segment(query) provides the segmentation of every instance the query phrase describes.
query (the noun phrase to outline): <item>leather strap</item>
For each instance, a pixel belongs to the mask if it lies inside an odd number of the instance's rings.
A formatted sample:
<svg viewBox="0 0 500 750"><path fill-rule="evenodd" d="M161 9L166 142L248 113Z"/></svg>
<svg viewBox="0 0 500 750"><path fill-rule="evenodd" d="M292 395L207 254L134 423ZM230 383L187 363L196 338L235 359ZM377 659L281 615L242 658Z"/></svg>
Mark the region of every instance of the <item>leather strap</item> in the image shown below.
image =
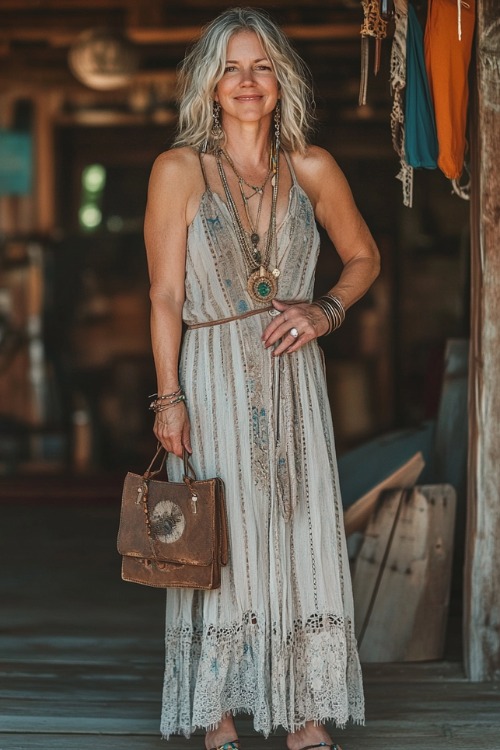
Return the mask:
<svg viewBox="0 0 500 750"><path fill-rule="evenodd" d="M159 441L158 443L156 452L147 470L143 475L143 479L146 481L156 476L165 468L165 473L168 482L168 475L166 469L166 460L168 456L167 452L163 447ZM183 452L184 476L184 480L188 479L189 481L193 480L196 481L196 475L192 466L189 460L189 454L185 449ZM155 470L152 469L161 455L161 460L159 468Z"/></svg>
<svg viewBox="0 0 500 750"><path fill-rule="evenodd" d="M276 309L271 305L263 308L251 310L241 314L225 318L212 321L208 321L192 324L187 326L187 330L191 330L206 327L220 325L237 320L241 320L251 316L268 312Z"/></svg>

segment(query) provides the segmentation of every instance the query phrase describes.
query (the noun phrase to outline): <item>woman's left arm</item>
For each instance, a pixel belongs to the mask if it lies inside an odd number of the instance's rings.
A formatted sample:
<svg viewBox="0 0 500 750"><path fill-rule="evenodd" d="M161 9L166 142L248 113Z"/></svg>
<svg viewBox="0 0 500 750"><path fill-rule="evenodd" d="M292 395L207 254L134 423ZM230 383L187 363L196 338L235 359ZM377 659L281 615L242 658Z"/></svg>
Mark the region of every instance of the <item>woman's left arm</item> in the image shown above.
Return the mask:
<svg viewBox="0 0 500 750"><path fill-rule="evenodd" d="M350 188L344 175L332 156L326 151L318 147L310 147L305 157L294 155L293 162L298 181L311 200L317 221L325 228L343 263L343 269L337 282L328 293L338 297L346 310L364 295L378 275L380 268L380 256L374 240L355 203ZM282 340L273 351L274 356L295 351L311 340L328 332L328 322L324 313L318 306L305 303L291 304L274 300L273 304L282 314L273 319L262 336L267 348ZM294 338L289 332L294 327L300 335Z"/></svg>
<svg viewBox="0 0 500 750"><path fill-rule="evenodd" d="M316 219L325 228L343 263L343 270L338 281L328 293L340 298L346 310L364 295L378 275L380 268L380 256L374 240L354 201L351 190L343 173L331 155L323 149L314 148L310 167L303 170L305 183L304 188L308 194L314 207ZM307 166L308 156L303 161Z"/></svg>

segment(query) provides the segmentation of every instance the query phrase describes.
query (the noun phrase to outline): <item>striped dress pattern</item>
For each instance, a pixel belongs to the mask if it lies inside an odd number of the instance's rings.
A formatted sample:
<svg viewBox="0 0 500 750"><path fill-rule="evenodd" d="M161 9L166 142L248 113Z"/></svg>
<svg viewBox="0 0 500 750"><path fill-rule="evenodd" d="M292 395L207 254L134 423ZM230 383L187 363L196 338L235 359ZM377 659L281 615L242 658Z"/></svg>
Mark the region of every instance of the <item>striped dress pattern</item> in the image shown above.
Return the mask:
<svg viewBox="0 0 500 750"><path fill-rule="evenodd" d="M162 737L214 727L227 712L252 714L254 729L267 737L278 726L293 732L307 721L333 721L337 726L364 721L363 685L354 632L352 592L343 524L333 431L322 352L314 340L295 353L274 359L260 339L271 318L265 312L239 320L186 331L180 357L180 379L186 393L191 425L194 468L199 478L219 476L225 481L231 559L222 572L221 588L213 591L168 590L166 606L166 651L161 724ZM208 184L188 233L183 319L187 325L230 317L256 308L246 289L248 273L225 202ZM285 301L312 300L319 236L311 203L293 175L286 215L278 229L277 258L272 259L280 269L278 298ZM183 466L176 457L169 457L169 477L180 480Z"/></svg>

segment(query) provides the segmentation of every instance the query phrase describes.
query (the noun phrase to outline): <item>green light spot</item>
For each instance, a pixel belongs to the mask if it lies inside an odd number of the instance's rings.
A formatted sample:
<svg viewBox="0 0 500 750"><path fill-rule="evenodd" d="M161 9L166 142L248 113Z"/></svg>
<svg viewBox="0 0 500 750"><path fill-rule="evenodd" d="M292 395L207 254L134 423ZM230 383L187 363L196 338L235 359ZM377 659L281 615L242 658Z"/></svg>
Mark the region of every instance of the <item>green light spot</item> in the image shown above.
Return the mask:
<svg viewBox="0 0 500 750"><path fill-rule="evenodd" d="M80 209L79 213L79 217L80 223L84 228L89 229L93 229L99 226L102 220L102 213L98 207L94 205L90 204L84 204Z"/></svg>
<svg viewBox="0 0 500 750"><path fill-rule="evenodd" d="M85 190L92 193L96 193L102 191L106 182L106 170L101 164L93 164L84 168L82 175L82 185Z"/></svg>

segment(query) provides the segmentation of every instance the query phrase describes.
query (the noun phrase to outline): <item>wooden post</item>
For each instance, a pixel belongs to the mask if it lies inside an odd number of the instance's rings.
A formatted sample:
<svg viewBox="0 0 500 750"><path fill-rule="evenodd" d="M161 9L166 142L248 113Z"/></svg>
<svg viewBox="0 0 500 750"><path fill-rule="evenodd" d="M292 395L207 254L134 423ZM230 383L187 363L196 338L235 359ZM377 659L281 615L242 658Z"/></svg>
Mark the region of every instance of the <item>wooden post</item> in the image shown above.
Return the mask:
<svg viewBox="0 0 500 750"><path fill-rule="evenodd" d="M471 138L473 186L471 206L472 254L470 389L469 395L470 425L467 535L464 580L464 658L467 675L473 681L500 679L500 171L498 167L498 155L500 151L500 23L497 0L478 0L477 35L477 84L474 126L475 137Z"/></svg>
<svg viewBox="0 0 500 750"><path fill-rule="evenodd" d="M56 91L44 90L35 96L35 125L34 129L35 139L35 175L36 229L39 233L48 235L53 231L55 223L55 155L54 132L54 117L59 105L59 96Z"/></svg>

